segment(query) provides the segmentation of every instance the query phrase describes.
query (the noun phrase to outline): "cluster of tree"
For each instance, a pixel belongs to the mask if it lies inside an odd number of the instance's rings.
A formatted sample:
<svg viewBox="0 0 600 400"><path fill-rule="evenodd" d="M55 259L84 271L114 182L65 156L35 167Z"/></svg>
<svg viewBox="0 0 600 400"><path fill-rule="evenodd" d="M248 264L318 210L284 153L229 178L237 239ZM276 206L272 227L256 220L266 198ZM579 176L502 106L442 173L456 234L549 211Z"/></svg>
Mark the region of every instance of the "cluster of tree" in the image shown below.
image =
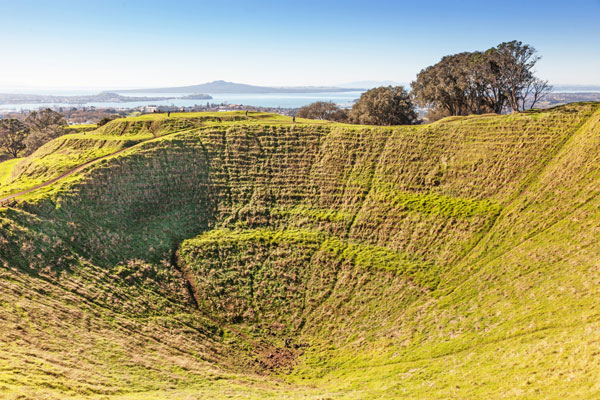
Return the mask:
<svg viewBox="0 0 600 400"><path fill-rule="evenodd" d="M533 47L519 41L503 42L487 51L465 52L443 57L440 62L421 71L415 81L411 83L413 98L419 106L430 109L429 119L435 119L446 116L491 113L500 113L511 110L515 112L534 107L552 89L548 82L534 76L534 67L540 58Z"/></svg>
<svg viewBox="0 0 600 400"><path fill-rule="evenodd" d="M51 140L64 134L67 123L64 117L59 113L50 109L46 109L41 111L33 111L22 121L14 118L0 119L0 149L16 158L20 155L27 155L32 153L38 148Z"/></svg>
<svg viewBox="0 0 600 400"><path fill-rule="evenodd" d="M503 43L486 51L466 52L444 57L440 62L421 71L411 85L413 90L410 94L401 86L378 87L364 92L350 110L342 109L332 102L316 102L301 108L297 113L298 117L371 125L394 125L419 123L416 105L429 109L428 116L429 121L447 116L489 113L500 113L511 110L515 112L533 107L549 93L551 89L547 82L536 77L533 71L539 57L533 47L517 40ZM23 121L12 119L0 119L0 148L14 157L23 154L29 154L45 143L63 134L67 123L62 115L49 109L38 112L33 112ZM107 116L100 121L99 126L111 121L114 116Z"/></svg>
<svg viewBox="0 0 600 400"><path fill-rule="evenodd" d="M421 71L415 81L411 83L412 90L410 96L403 87L379 87L365 92L350 110L344 110L331 103L318 102L301 108L297 115L301 117L362 124L383 125L410 124L417 123L416 105L428 110L427 119L431 121L448 116L490 113L517 112L533 107L549 94L551 87L547 81L537 78L534 74L534 67L540 58L533 47L519 41L503 42L487 51L465 52L444 57L441 61Z"/></svg>
<svg viewBox="0 0 600 400"><path fill-rule="evenodd" d="M299 109L296 115L297 117L350 123L376 125L388 125L411 124L416 123L418 118L415 108L407 91L401 86L394 87L389 86L387 87L380 87L369 90L362 94L358 100L350 110L342 109L332 102L316 102L303 107Z"/></svg>

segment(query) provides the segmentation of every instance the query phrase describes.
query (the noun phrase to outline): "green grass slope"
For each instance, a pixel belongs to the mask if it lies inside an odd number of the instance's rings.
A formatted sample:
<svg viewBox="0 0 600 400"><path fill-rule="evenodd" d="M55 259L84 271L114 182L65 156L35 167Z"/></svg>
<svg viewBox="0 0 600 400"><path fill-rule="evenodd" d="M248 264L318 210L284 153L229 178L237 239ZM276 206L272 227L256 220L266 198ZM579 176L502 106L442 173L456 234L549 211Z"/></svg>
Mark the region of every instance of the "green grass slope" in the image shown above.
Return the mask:
<svg viewBox="0 0 600 400"><path fill-rule="evenodd" d="M22 190L29 184L50 179L98 157L105 157L46 187L25 194L0 211L0 343L0 394L8 398L592 398L600 396L600 315L597 308L600 269L600 103L583 103L505 116L490 115L453 118L424 126L383 128L345 125L260 114L231 113L154 115L116 120L95 131L58 138L25 159L0 166L6 193Z"/></svg>

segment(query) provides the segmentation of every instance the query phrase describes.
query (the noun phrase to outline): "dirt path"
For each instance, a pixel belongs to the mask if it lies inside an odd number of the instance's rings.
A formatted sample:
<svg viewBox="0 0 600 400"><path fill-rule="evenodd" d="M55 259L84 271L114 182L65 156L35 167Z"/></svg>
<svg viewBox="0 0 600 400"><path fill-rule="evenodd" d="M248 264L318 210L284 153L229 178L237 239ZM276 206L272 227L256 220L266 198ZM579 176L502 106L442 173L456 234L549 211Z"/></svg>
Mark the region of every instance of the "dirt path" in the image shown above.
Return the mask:
<svg viewBox="0 0 600 400"><path fill-rule="evenodd" d="M82 170L92 164L102 160L119 154L131 149L152 141L157 140L176 133L188 132L186 131L177 131L179 132L174 132L142 141L132 146L127 147L107 155L96 158L78 166L50 180L30 188L0 198L0 207L8 203L12 200L18 197L50 185L69 176Z"/></svg>

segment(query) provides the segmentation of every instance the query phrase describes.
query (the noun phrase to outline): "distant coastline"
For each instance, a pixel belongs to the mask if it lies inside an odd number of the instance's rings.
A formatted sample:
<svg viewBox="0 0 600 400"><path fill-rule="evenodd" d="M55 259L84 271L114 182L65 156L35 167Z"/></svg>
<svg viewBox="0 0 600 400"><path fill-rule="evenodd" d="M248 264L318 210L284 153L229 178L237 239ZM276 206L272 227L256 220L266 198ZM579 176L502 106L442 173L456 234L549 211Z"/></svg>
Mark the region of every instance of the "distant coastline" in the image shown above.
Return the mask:
<svg viewBox="0 0 600 400"><path fill-rule="evenodd" d="M342 107L350 107L362 93L361 91L346 91L342 92L294 93L259 94L208 94L204 92L188 93L171 93L153 94L131 93L127 94L119 92L120 97L115 101L92 101L86 96L78 95L76 101L71 92L54 98L68 96L68 102L62 101L47 102L51 97L44 95L45 102L33 101L29 102L9 103L0 101L0 115L7 112L22 110L36 110L42 108L50 108L58 110L62 108L84 107L126 109L135 109L146 106L190 108L198 105L215 104L242 105L260 107L298 108L316 101L331 101Z"/></svg>
<svg viewBox="0 0 600 400"><path fill-rule="evenodd" d="M281 87L256 86L252 85L236 83L220 80L202 84L176 87L150 88L142 89L118 90L119 93L199 93L222 94L268 94L285 93L289 94L296 93L325 93L348 92L363 89L355 88L327 87L317 86Z"/></svg>
<svg viewBox="0 0 600 400"><path fill-rule="evenodd" d="M97 94L55 93L38 94L26 93L0 93L0 105L3 111L26 109L31 110L44 107L56 108L78 106L107 108L108 107L132 109L144 106L159 106L192 107L198 103L194 100L212 100L216 104L226 104L267 107L297 108L315 101L331 101L342 107L350 107L365 89L350 88L350 86L372 86L375 82L364 81L339 87L315 86L281 87L256 86L219 80L197 85L170 87L103 91ZM542 109L565 103L585 101L600 101L600 86L592 85L556 85L550 93L537 105ZM383 85L388 82L376 82Z"/></svg>
<svg viewBox="0 0 600 400"><path fill-rule="evenodd" d="M118 103L122 103L146 101L161 101L179 98L177 97L147 97L125 96L112 92L103 92L95 95L85 95L67 96L49 95L27 94L0 94L0 105L9 104L48 104L63 103L76 105L103 102ZM203 94L194 94L193 97L187 96L184 98L188 98L208 100L212 99L211 95Z"/></svg>

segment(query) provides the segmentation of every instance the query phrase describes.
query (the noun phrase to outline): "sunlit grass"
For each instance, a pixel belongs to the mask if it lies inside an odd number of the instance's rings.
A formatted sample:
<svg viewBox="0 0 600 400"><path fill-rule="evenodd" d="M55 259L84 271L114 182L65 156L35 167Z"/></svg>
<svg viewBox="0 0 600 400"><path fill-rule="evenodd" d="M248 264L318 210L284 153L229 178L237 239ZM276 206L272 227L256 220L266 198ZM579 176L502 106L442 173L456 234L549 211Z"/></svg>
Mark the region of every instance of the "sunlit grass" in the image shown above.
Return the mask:
<svg viewBox="0 0 600 400"><path fill-rule="evenodd" d="M599 104L587 103L506 116L492 115L451 118L426 126L370 127L303 120L263 113L171 113L118 119L94 131L71 134L48 143L30 157L0 163L0 181L17 191L99 157L106 157L53 184L22 196L0 212L0 397L144 399L234 398L347 399L390 398L596 398L600 392L600 317L596 304L600 294L600 241Z"/></svg>

